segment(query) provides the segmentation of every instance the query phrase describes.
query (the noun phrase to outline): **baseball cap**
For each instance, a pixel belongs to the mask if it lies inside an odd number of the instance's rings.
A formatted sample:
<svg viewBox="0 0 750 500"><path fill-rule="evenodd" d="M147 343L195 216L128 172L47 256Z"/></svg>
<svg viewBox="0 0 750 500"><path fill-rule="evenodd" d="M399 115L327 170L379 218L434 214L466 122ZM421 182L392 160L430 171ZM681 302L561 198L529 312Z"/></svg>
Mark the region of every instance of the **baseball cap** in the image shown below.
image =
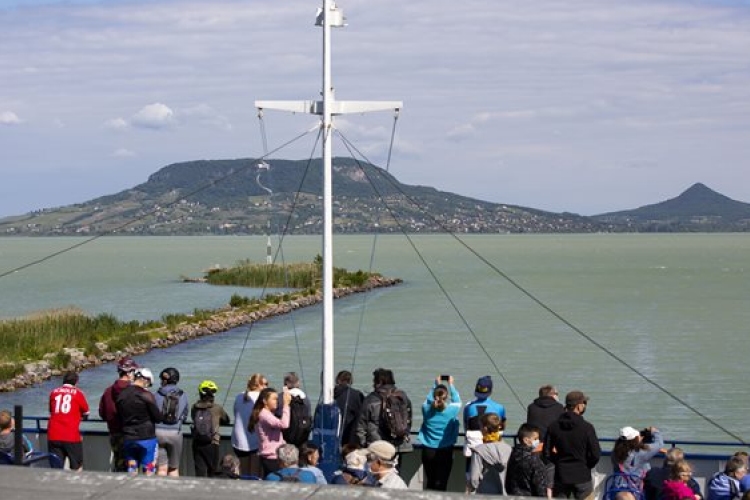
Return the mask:
<svg viewBox="0 0 750 500"><path fill-rule="evenodd" d="M619 435L621 439L630 440L637 438L640 434L640 432L634 428L629 426L625 426L619 430Z"/></svg>
<svg viewBox="0 0 750 500"><path fill-rule="evenodd" d="M488 397L491 393L493 388L493 383L490 375L486 376L480 377L477 381L475 388L475 396L479 398L484 398Z"/></svg>

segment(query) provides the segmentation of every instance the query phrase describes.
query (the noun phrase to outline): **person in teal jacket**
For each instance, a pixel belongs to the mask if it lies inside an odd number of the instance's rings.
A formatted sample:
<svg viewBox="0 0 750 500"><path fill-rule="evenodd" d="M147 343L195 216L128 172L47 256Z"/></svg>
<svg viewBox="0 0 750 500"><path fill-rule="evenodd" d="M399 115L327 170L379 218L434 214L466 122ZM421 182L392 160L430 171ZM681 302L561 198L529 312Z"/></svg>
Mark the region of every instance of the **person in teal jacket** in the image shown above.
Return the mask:
<svg viewBox="0 0 750 500"><path fill-rule="evenodd" d="M425 480L424 488L430 490L446 491L447 483L453 464L453 448L458 438L459 426L458 416L461 410L461 402L459 394L454 385L454 380L452 376L438 376L422 407L423 422L418 435L418 439L422 444L422 462L424 470Z"/></svg>

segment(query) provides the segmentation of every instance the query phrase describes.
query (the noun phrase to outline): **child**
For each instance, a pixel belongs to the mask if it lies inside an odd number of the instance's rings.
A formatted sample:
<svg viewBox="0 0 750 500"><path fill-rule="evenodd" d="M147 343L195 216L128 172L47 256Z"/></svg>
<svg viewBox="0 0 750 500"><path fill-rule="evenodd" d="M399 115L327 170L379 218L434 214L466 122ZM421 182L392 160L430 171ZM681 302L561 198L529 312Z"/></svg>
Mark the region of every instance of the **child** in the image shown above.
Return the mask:
<svg viewBox="0 0 750 500"><path fill-rule="evenodd" d="M478 494L489 494L504 495L502 479L500 475L505 470L505 464L511 448L500 441L503 427L503 422L497 413L485 413L481 418L481 423L483 439L483 443L474 447L471 460L470 475L470 487Z"/></svg>
<svg viewBox="0 0 750 500"><path fill-rule="evenodd" d="M508 495L517 496L524 496L547 497L547 481L546 468L538 453L534 453L540 442L540 433L538 428L525 423L520 426L517 435L517 443L514 447L508 460L505 487Z"/></svg>

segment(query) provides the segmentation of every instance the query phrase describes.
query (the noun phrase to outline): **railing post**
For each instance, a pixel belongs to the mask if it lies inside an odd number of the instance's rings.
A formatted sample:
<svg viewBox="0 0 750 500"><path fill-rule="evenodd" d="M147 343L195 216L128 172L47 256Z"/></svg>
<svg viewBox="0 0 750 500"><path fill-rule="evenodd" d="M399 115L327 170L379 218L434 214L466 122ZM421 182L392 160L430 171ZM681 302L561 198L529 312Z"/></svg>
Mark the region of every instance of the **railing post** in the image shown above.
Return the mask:
<svg viewBox="0 0 750 500"><path fill-rule="evenodd" d="M14 436L14 465L23 465L24 452L23 443L23 409L22 405L14 405L14 412L15 425Z"/></svg>

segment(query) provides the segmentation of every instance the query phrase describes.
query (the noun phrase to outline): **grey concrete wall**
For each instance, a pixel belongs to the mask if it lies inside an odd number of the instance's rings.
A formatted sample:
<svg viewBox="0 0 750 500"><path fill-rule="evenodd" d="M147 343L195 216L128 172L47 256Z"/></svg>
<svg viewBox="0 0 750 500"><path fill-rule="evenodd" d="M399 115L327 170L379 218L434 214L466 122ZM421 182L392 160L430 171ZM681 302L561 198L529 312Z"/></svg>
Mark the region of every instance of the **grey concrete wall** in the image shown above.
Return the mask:
<svg viewBox="0 0 750 500"><path fill-rule="evenodd" d="M118 500L148 499L155 500L234 500L249 498L281 500L304 499L338 499L353 498L386 500L391 499L433 500L467 498L461 493L440 493L406 490L390 490L351 486L324 486L254 481L240 481L192 478L132 477L126 475L86 471L79 473L63 470L41 469L10 466L0 466L0 497L4 500L79 500L83 499ZM501 498L493 496L485 496L482 498Z"/></svg>

